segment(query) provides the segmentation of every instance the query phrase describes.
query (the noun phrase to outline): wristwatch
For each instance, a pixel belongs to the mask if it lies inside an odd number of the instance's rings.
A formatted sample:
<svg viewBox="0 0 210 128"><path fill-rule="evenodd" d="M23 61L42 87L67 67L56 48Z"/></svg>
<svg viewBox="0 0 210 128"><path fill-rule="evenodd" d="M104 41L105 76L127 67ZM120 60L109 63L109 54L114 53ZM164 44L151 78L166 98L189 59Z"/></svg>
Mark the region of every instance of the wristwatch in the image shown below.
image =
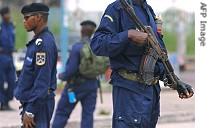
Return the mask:
<svg viewBox="0 0 210 128"><path fill-rule="evenodd" d="M26 111L25 113L28 117L33 118L34 118L34 114Z"/></svg>

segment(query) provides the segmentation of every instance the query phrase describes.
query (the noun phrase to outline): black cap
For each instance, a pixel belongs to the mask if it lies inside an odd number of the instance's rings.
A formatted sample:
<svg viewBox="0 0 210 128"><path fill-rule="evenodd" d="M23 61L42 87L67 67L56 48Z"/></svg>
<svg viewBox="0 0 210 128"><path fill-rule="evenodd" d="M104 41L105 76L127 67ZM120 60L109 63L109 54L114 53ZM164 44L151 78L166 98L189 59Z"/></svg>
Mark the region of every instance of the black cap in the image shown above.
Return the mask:
<svg viewBox="0 0 210 128"><path fill-rule="evenodd" d="M4 7L0 10L0 14L3 16L5 14L11 13L10 12L10 11L9 7Z"/></svg>
<svg viewBox="0 0 210 128"><path fill-rule="evenodd" d="M22 14L33 13L39 12L44 13L48 13L49 11L49 7L46 5L42 3L32 3L28 5L26 5L24 6L21 11Z"/></svg>
<svg viewBox="0 0 210 128"><path fill-rule="evenodd" d="M86 25L90 25L94 27L98 26L96 24L96 23L90 20L87 20L80 23L81 26Z"/></svg>

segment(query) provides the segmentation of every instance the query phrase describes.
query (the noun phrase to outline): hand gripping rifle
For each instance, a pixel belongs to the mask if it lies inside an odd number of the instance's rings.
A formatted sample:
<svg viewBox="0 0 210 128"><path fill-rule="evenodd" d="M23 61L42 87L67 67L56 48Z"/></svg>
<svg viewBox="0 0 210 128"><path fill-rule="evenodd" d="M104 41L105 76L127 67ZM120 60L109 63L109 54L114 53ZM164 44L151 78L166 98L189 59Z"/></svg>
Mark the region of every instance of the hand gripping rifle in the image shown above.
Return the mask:
<svg viewBox="0 0 210 128"><path fill-rule="evenodd" d="M161 61L164 67L166 74L166 76L163 81L165 86L169 86L169 87L177 90L180 97L181 98L187 98L192 97L194 93L193 88L189 85L183 82L175 75L174 70L170 62L169 61L168 56L165 49L161 49L160 45L151 27L149 26L144 26L140 19L137 17L133 8L127 1L128 0L120 0L121 5L134 23L138 30L140 30L148 34L148 44L152 50L153 55L155 52L155 56L154 54L153 57L158 56L158 57ZM146 82L148 81L146 80L145 80ZM150 83L149 81L148 83Z"/></svg>

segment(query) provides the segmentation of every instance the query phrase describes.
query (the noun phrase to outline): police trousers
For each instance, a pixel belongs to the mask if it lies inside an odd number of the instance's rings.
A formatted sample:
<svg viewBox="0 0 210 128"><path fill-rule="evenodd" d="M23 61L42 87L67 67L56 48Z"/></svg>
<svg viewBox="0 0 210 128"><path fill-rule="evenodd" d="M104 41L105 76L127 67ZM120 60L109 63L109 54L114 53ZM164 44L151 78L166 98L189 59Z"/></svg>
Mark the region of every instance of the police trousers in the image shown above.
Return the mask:
<svg viewBox="0 0 210 128"><path fill-rule="evenodd" d="M35 118L34 116L35 123L35 125L36 123L35 128L50 128L50 120L51 120L54 109L55 104L55 100L54 98L55 94L54 93L50 93L52 94L49 94L47 98L40 103L36 105L37 113L35 113ZM23 111L21 113L23 117L24 111L25 113L25 108L27 104L23 105Z"/></svg>
<svg viewBox="0 0 210 128"><path fill-rule="evenodd" d="M94 91L79 92L75 91L77 101L75 102L77 103L70 103L68 97L68 90L66 87L63 92L60 100L59 101L57 108L52 126L52 128L64 128L67 123L68 120L73 110L79 101L80 103L81 101L82 109L82 113L81 128L93 128L93 114L95 109L96 103L97 93L97 89L93 90Z"/></svg>
<svg viewBox="0 0 210 128"><path fill-rule="evenodd" d="M114 108L113 119L112 128L155 128L158 120L160 110L159 99L159 95L155 88L151 86L151 87L153 94L152 98L147 97L143 94L137 93L125 88L116 86L113 86L113 110Z"/></svg>
<svg viewBox="0 0 210 128"><path fill-rule="evenodd" d="M13 62L13 58L11 56L3 55L0 54L0 102L4 104L6 104L11 100L13 99L13 93L15 86L15 81L16 77L15 72L15 68ZM7 83L7 88L5 88L4 84Z"/></svg>

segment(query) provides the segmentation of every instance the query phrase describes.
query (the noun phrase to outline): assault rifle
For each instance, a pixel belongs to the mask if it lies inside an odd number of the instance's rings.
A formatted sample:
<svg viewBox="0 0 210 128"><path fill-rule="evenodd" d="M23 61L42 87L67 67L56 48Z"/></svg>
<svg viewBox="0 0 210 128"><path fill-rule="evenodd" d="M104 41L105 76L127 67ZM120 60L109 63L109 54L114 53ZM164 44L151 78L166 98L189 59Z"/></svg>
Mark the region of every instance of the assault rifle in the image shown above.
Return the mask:
<svg viewBox="0 0 210 128"><path fill-rule="evenodd" d="M166 74L166 76L163 81L165 86L169 86L169 87L177 90L180 98L189 98L193 96L194 92L193 88L189 85L183 82L175 75L174 70L170 62L169 61L168 56L166 52L166 49L161 48L160 44L155 34L150 26L144 26L144 25L141 20L137 17L133 8L127 1L128 0L120 0L120 2L122 6L133 22L137 28L139 30L144 32L148 34L148 44L152 51L151 53L155 54L157 54L152 56L158 56L158 59L160 59L164 67ZM145 81L147 81L146 79Z"/></svg>

